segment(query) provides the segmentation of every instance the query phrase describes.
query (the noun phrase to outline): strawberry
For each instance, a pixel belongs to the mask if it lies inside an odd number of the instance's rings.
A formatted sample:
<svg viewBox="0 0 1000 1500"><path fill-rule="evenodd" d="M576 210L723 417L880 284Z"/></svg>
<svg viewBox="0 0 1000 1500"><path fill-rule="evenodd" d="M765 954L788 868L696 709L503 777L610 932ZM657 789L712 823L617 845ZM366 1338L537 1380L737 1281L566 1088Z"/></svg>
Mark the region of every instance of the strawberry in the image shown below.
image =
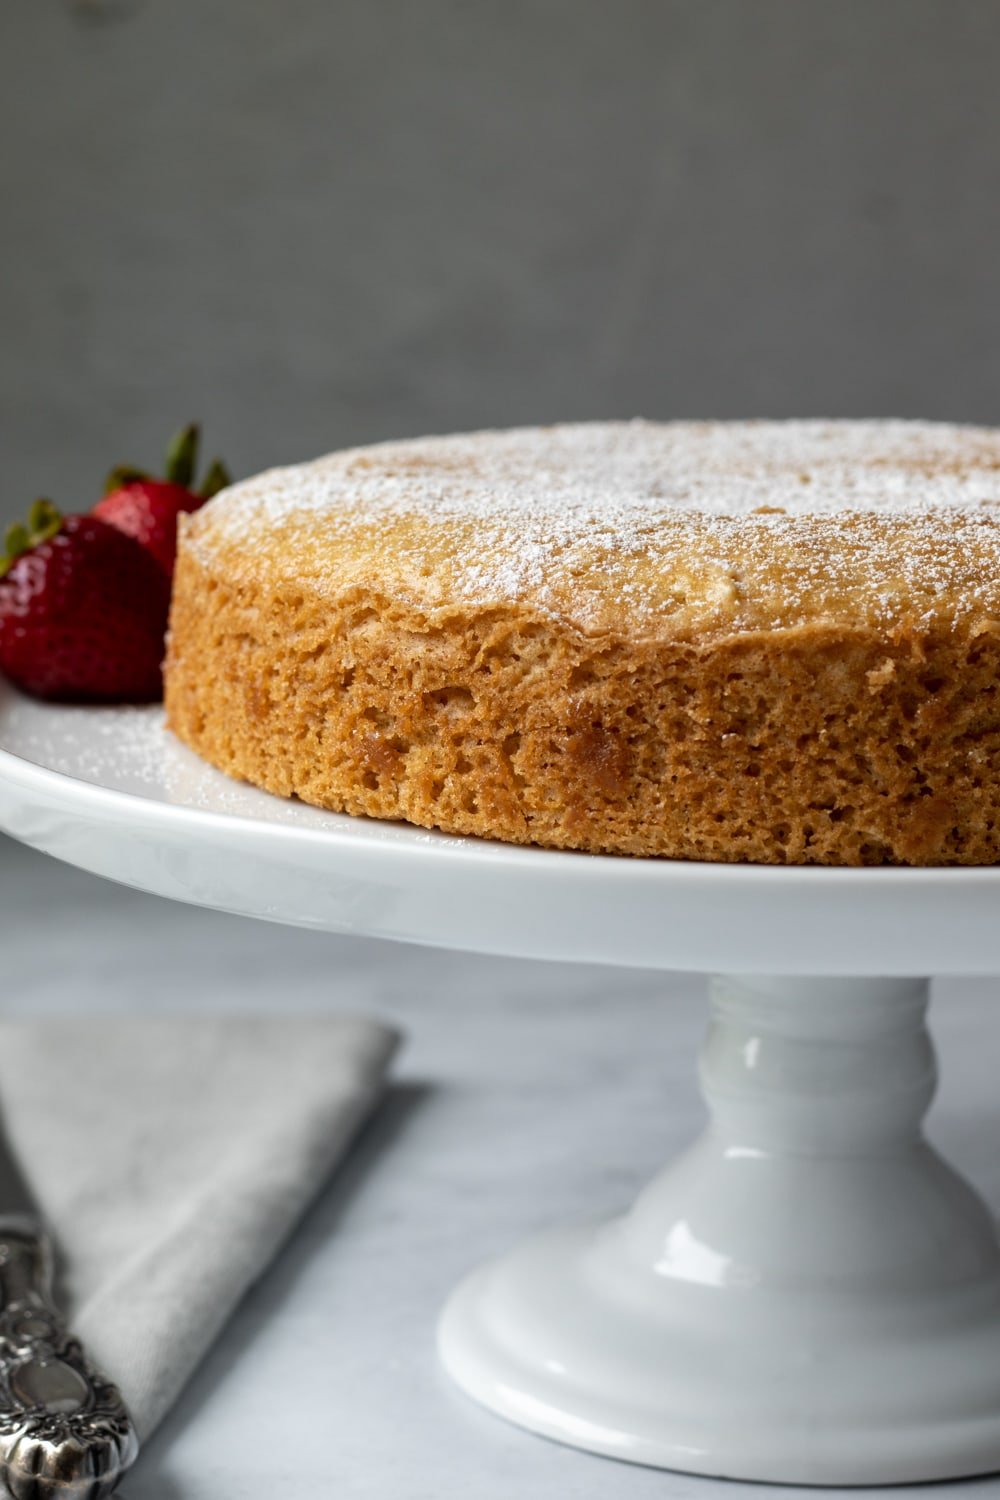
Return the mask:
<svg viewBox="0 0 1000 1500"><path fill-rule="evenodd" d="M197 509L204 502L183 487L153 479L133 482L114 491L94 507L93 514L135 540L151 554L168 578L172 577L177 551L177 523L179 514Z"/></svg>
<svg viewBox="0 0 1000 1500"><path fill-rule="evenodd" d="M32 508L27 525L14 525L7 532L5 555L0 556L0 668L23 689L45 699L79 702L146 702L161 697L161 670L170 591L163 569L138 542L93 515L61 515L48 501L38 501Z"/></svg>
<svg viewBox="0 0 1000 1500"><path fill-rule="evenodd" d="M93 509L93 514L132 537L152 554L168 576L172 577L176 556L178 515L196 510L231 481L225 466L217 459L211 464L198 489L192 488L195 479L199 433L198 426L193 424L177 434L168 448L165 478L161 480L128 466L118 467L109 476L104 496Z"/></svg>

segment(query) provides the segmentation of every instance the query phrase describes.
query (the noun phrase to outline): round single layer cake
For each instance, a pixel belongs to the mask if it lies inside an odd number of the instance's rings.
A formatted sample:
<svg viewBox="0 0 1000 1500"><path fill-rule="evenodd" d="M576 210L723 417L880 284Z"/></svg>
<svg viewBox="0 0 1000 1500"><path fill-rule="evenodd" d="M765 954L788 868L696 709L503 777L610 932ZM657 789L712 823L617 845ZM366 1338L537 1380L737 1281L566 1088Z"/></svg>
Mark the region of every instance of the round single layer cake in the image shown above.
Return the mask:
<svg viewBox="0 0 1000 1500"><path fill-rule="evenodd" d="M360 448L236 484L182 524L166 673L168 725L216 767L272 791L336 810L510 841L576 850L708 860L844 864L981 864L1000 860L1000 431L899 421L658 424L637 421L478 433Z"/></svg>

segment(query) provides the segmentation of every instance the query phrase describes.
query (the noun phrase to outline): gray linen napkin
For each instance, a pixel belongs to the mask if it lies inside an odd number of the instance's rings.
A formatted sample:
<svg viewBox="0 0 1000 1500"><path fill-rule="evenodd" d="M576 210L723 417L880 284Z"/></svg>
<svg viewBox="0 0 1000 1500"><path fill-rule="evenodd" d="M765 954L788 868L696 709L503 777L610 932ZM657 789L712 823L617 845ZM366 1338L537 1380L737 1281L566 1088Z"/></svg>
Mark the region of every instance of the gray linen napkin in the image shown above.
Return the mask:
<svg viewBox="0 0 1000 1500"><path fill-rule="evenodd" d="M149 1436L247 1288L263 1270L325 1179L376 1099L397 1039L392 1031L363 1018L266 1018L115 1018L0 1022L0 1105L10 1155L55 1238L61 1265L62 1298L74 1327L98 1364L120 1387L142 1437Z"/></svg>

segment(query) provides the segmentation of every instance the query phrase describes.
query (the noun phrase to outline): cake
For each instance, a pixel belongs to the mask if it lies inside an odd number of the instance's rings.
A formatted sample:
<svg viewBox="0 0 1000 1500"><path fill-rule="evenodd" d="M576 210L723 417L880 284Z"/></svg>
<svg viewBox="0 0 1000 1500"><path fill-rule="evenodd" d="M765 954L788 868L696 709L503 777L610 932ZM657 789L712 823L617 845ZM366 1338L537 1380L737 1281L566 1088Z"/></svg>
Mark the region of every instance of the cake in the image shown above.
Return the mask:
<svg viewBox="0 0 1000 1500"><path fill-rule="evenodd" d="M1000 430L900 421L839 422L651 423L635 421L482 432L361 447L236 484L182 522L165 677L168 726L200 755L232 776L328 809L494 839L569 850L695 860L848 865L996 863L1000 851Z"/></svg>

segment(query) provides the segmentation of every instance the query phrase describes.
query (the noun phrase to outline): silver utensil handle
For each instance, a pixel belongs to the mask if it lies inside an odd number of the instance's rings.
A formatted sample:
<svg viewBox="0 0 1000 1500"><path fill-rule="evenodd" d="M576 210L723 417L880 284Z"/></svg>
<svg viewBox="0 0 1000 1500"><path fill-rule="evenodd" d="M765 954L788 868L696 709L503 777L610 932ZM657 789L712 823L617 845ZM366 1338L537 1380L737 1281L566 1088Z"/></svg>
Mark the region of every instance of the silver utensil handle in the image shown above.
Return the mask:
<svg viewBox="0 0 1000 1500"><path fill-rule="evenodd" d="M138 1455L138 1439L119 1391L93 1368L79 1341L70 1336L52 1300L52 1244L36 1222L27 1216L0 1216L0 1477L14 1500L98 1500L111 1495L120 1477Z"/></svg>

